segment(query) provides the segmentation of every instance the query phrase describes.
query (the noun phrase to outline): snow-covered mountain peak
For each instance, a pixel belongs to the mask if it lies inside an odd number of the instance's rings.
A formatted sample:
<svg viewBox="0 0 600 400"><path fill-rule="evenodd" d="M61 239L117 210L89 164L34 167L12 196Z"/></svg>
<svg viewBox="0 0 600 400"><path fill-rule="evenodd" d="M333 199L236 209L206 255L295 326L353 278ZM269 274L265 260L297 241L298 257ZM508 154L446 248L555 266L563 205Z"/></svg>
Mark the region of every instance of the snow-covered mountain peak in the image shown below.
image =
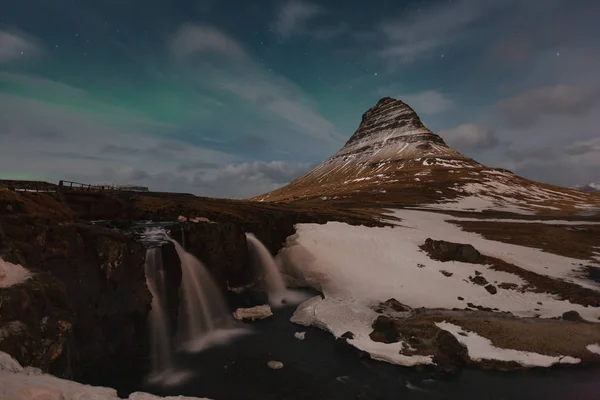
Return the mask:
<svg viewBox="0 0 600 400"><path fill-rule="evenodd" d="M389 161L433 157L451 159L468 160L464 156L448 147L440 136L434 134L424 126L416 112L408 105L400 100L384 97L376 105L363 114L361 124L342 149L329 159L326 163L351 161L355 163Z"/></svg>
<svg viewBox="0 0 600 400"><path fill-rule="evenodd" d="M414 110L402 101L385 97L363 114L362 121L356 131L339 151L306 174L292 181L289 185L255 198L260 201L295 201L334 202L342 204L364 204L418 205L441 209L503 211L517 213L596 213L600 211L600 198L595 194L543 184L527 180L505 170L489 168L447 146L441 137L431 132L422 122Z"/></svg>
<svg viewBox="0 0 600 400"><path fill-rule="evenodd" d="M583 185L579 185L575 186L575 188L583 191L592 192L600 192L600 183L588 183L590 184Z"/></svg>
<svg viewBox="0 0 600 400"><path fill-rule="evenodd" d="M423 125L415 111L405 103L400 100L393 99L389 97L381 98L378 103L363 114L361 123L358 129L347 142L346 146L369 139L371 135L380 133L383 130L387 130L396 129L400 133L398 128L403 128L402 133L420 132L427 133L431 133Z"/></svg>

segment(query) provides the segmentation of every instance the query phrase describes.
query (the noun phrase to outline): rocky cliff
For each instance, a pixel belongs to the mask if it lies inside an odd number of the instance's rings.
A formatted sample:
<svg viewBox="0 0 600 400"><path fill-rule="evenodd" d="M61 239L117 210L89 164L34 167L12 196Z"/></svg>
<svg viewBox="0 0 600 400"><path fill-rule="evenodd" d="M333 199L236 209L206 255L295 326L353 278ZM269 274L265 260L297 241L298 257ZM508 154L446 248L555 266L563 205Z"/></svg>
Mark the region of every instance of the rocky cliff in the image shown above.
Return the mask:
<svg viewBox="0 0 600 400"><path fill-rule="evenodd" d="M34 276L23 284L0 289L1 312L0 317L0 350L8 352L24 365L32 365L61 376L71 376L81 379L113 372L116 366L126 367L136 363L146 356L146 317L152 298L145 284L143 247L131 238L119 232L78 222L74 213L66 206L43 194L20 194L8 191L0 191L2 211L0 215L0 254L5 261L21 265L33 272Z"/></svg>
<svg viewBox="0 0 600 400"><path fill-rule="evenodd" d="M151 296L146 286L144 268L145 249L127 231L135 221L151 220L176 222L179 216L208 218L210 222L189 222L176 224L171 235L189 251L203 261L222 289L247 285L256 278L249 259L245 234L252 231L275 255L284 244L287 237L295 232L295 223L338 220L356 224L381 225L369 212L271 205L239 201L200 198L183 195L120 193L66 192L52 194L20 192L0 188L0 257L8 262L19 264L33 272L33 277L22 284L0 289L0 349L14 356L20 363L37 367L57 375L97 384L109 384L122 370L124 376L131 370L145 368L148 364L147 317L151 302ZM163 248L164 265L167 272L169 314L174 324L178 310L178 289L181 279L179 260L172 245L166 244ZM230 293L230 304L235 305L246 300L237 298ZM108 220L102 224L91 224L91 220Z"/></svg>

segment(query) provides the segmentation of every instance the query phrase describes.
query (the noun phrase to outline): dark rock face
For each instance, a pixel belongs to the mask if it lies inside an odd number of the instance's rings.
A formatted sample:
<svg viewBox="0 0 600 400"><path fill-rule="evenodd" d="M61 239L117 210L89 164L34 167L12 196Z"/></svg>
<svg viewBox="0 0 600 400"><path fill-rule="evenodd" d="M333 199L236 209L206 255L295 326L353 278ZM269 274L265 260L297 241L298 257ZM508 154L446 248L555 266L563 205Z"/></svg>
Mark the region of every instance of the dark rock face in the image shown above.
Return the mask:
<svg viewBox="0 0 600 400"><path fill-rule="evenodd" d="M465 346L459 343L457 339L450 333L443 330L439 330L435 338L435 344L436 352L434 357L434 361L438 366L437 372L443 376L455 376L466 363L468 359L468 352Z"/></svg>
<svg viewBox="0 0 600 400"><path fill-rule="evenodd" d="M397 300L393 298L379 304L374 310L379 313L383 313L391 311L398 312L406 312L412 309L410 307L403 304Z"/></svg>
<svg viewBox="0 0 600 400"><path fill-rule="evenodd" d="M488 285L488 281L481 275L477 275L474 277L469 277L470 281L477 285L481 286L485 286Z"/></svg>
<svg viewBox="0 0 600 400"><path fill-rule="evenodd" d="M352 332L348 331L349 332L345 332L341 337L347 339L354 339L354 334Z"/></svg>
<svg viewBox="0 0 600 400"><path fill-rule="evenodd" d="M489 284L484 287L490 294L496 294L497 292L497 288L494 286L490 284Z"/></svg>
<svg viewBox="0 0 600 400"><path fill-rule="evenodd" d="M562 319L568 321L583 321L583 319L577 311L569 311L562 314Z"/></svg>
<svg viewBox="0 0 600 400"><path fill-rule="evenodd" d="M345 146L360 141L374 132L385 129L393 129L403 127L409 127L415 129L425 129L420 119L414 110L403 101L387 97L381 99L376 105L363 114L361 123L358 129L347 142ZM433 141L440 144L445 145L442 139L437 135L430 134L426 135Z"/></svg>
<svg viewBox="0 0 600 400"><path fill-rule="evenodd" d="M379 316L374 322L372 326L374 330L370 335L371 340L376 342L389 343L394 343L398 341L397 335L396 331L397 331L396 325L394 320L386 316Z"/></svg>
<svg viewBox="0 0 600 400"><path fill-rule="evenodd" d="M421 246L421 249L427 252L431 258L444 262L447 261L457 261L471 263L477 263L481 256L481 255L471 244L462 244L449 242L441 240L434 240L430 238L425 240L425 244Z"/></svg>
<svg viewBox="0 0 600 400"><path fill-rule="evenodd" d="M171 235L189 252L205 264L221 288L241 286L248 284L254 279L254 272L251 267L245 233L241 227L233 223L202 223L183 223L181 230L174 230Z"/></svg>
<svg viewBox="0 0 600 400"><path fill-rule="evenodd" d="M141 361L147 354L147 332L146 319L152 298L146 286L144 270L145 249L131 238L114 231L68 220L69 212L59 208L41 216L37 216L34 203L26 214L0 214L0 242L3 246L0 253L6 261L20 264L29 270L44 272L20 288L16 286L8 289L24 299L30 298L27 311L20 318L15 314L6 318L3 310L1 321L27 327L28 336L19 344L20 350L13 349L8 352L24 365L35 365L58 375L69 377L69 365L76 379L86 380L107 373L114 373L115 369L144 365ZM44 329L32 326L37 318L37 324L44 320ZM24 196L22 200L26 207L30 206L29 198ZM52 350L39 349L38 342ZM50 198L44 204L53 205Z"/></svg>
<svg viewBox="0 0 600 400"><path fill-rule="evenodd" d="M50 373L63 373L68 372L67 345L72 332L74 313L69 304L64 285L48 273L38 272L23 283L0 289L0 351L10 354L22 364L36 367Z"/></svg>

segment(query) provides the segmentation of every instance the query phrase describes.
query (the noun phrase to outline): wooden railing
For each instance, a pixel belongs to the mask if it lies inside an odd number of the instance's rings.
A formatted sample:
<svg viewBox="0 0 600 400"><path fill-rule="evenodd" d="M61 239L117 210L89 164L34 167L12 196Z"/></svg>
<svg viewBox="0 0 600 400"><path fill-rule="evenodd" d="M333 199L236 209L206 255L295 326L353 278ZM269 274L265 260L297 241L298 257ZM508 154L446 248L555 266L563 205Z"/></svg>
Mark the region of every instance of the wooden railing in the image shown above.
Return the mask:
<svg viewBox="0 0 600 400"><path fill-rule="evenodd" d="M107 191L116 190L116 187L111 185L95 185L76 182L71 181L67 181L61 180L58 185L60 190L67 188L70 190L79 191L90 192Z"/></svg>

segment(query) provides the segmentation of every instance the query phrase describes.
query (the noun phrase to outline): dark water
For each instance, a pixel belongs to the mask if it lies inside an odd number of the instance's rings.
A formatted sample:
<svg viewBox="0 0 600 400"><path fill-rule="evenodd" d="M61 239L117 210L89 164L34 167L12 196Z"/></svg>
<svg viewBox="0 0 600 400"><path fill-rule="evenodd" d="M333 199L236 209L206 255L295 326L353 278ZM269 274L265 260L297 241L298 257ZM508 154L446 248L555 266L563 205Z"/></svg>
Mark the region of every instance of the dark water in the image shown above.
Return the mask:
<svg viewBox="0 0 600 400"><path fill-rule="evenodd" d="M254 334L240 338L226 346L212 348L195 355L178 355L177 365L194 373L191 378L178 386L164 388L133 384L133 380L121 380L120 391L142 390L159 395L182 395L211 398L216 400L237 399L332 399L367 399L371 400L386 399L570 399L578 400L600 399L600 369L578 369L546 370L517 373L489 373L466 369L457 379L450 381L436 381L411 369L403 368L359 357L356 353L336 343L329 333L313 328L302 327L288 322L294 307L275 310L275 317L249 324L254 330ZM272 370L266 366L269 360L283 361L284 369ZM295 339L294 332L306 331L306 340Z"/></svg>

